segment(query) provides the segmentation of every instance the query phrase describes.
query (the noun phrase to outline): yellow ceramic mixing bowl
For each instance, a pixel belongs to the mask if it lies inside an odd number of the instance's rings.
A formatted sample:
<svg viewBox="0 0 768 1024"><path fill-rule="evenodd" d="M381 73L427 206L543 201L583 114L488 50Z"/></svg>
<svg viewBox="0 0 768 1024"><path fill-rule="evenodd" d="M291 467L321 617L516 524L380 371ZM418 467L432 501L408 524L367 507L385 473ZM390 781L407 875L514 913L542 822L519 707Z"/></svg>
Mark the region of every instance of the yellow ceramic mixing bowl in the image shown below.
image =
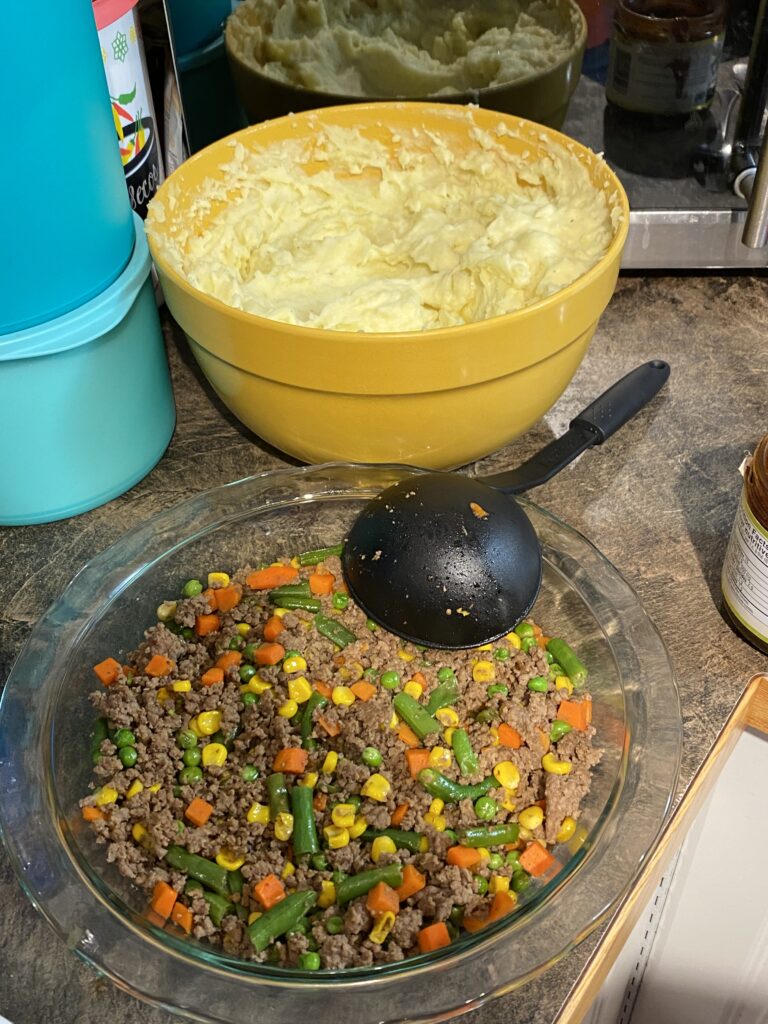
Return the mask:
<svg viewBox="0 0 768 1024"><path fill-rule="evenodd" d="M523 433L552 406L574 375L614 289L628 226L628 203L620 183L600 157L553 130L497 112L446 105L391 102L326 108L254 125L203 150L182 165L157 192L165 219L150 218L148 236L169 309L187 336L193 352L210 383L231 411L257 435L289 454L306 461L398 462L433 468L454 468L487 454ZM490 131L502 121L515 133L503 141L512 151L538 157L553 143L567 146L588 169L592 182L605 192L614 213L614 237L603 259L571 285L524 309L472 324L422 332L352 333L288 325L233 308L191 286L170 264L164 253L164 240L188 223L202 181L222 178L233 138L249 149L315 133L327 124L359 129L372 137L388 142L391 129L427 129L449 139L457 147L473 147L472 123Z"/></svg>

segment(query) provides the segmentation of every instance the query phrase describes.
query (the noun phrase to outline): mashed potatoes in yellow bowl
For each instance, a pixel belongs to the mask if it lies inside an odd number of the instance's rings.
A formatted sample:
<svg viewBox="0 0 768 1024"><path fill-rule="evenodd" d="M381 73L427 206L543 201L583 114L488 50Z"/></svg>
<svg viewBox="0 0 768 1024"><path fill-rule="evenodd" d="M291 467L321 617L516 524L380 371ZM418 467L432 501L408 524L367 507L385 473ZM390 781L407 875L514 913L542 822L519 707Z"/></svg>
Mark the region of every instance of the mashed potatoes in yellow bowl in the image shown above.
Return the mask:
<svg viewBox="0 0 768 1024"><path fill-rule="evenodd" d="M614 285L627 226L627 197L600 157L551 130L493 112L445 105L391 103L331 108L257 125L210 147L186 163L162 186L150 208L147 231L169 305L211 383L240 418L270 442L303 459L345 458L357 461L402 461L438 467L454 466L485 454L521 433L556 400L574 373Z"/></svg>

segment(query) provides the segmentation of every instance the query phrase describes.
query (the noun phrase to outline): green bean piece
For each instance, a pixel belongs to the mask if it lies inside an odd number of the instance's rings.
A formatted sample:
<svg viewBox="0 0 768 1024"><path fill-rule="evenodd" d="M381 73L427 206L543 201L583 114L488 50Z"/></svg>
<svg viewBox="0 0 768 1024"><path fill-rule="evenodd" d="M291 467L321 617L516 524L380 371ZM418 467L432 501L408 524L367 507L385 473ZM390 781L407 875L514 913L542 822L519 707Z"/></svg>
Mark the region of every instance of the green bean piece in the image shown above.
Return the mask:
<svg viewBox="0 0 768 1024"><path fill-rule="evenodd" d="M188 878L184 887L184 893L192 896L203 895L204 891L203 885L195 879Z"/></svg>
<svg viewBox="0 0 768 1024"><path fill-rule="evenodd" d="M230 893L235 894L241 894L245 884L244 876L239 868L238 869L227 871L227 880Z"/></svg>
<svg viewBox="0 0 768 1024"><path fill-rule="evenodd" d="M99 718L95 723L90 742L91 758L93 764L98 764L101 757L101 753L100 748L103 741L108 738L108 723L106 718Z"/></svg>
<svg viewBox="0 0 768 1024"><path fill-rule="evenodd" d="M418 780L431 796L440 798L446 803L457 803L464 799L469 799L473 802L499 785L493 776L489 776L479 783L471 785L460 784L449 779L433 769L425 768L418 773Z"/></svg>
<svg viewBox="0 0 768 1024"><path fill-rule="evenodd" d="M280 813L290 813L290 806L285 777L283 773L278 772L269 775L266 780L270 813L270 819L274 821Z"/></svg>
<svg viewBox="0 0 768 1024"><path fill-rule="evenodd" d="M247 930L250 941L257 952L262 952L276 939L294 929L317 902L317 894L312 890L302 890L288 895L250 925Z"/></svg>
<svg viewBox="0 0 768 1024"><path fill-rule="evenodd" d="M359 638L339 622L334 620L323 614L317 614L314 621L316 628L320 634L338 646L342 648L354 642Z"/></svg>
<svg viewBox="0 0 768 1024"><path fill-rule="evenodd" d="M493 708L484 708L475 715L475 721L480 724L488 724L500 717L497 710Z"/></svg>
<svg viewBox="0 0 768 1024"><path fill-rule="evenodd" d="M427 735L440 732L442 726L432 715L409 694L400 691L393 699L393 706L395 711L417 735L420 739L424 739Z"/></svg>
<svg viewBox="0 0 768 1024"><path fill-rule="evenodd" d="M309 856L320 852L320 846L317 832L313 806L313 790L306 786L294 785L291 791L291 802L294 824L292 839L294 851L297 857Z"/></svg>
<svg viewBox="0 0 768 1024"><path fill-rule="evenodd" d="M452 739L452 747L461 775L473 775L479 770L479 763L476 755L473 750L466 730L459 728L453 730Z"/></svg>
<svg viewBox="0 0 768 1024"><path fill-rule="evenodd" d="M318 853L313 855L310 859L311 866L318 871L326 871L328 868L328 860L324 853Z"/></svg>
<svg viewBox="0 0 768 1024"><path fill-rule="evenodd" d="M310 749L311 734L314 722L314 714L315 710L324 708L328 703L327 699L318 691L314 691L309 698L304 704L301 712L300 725L300 731L302 742L302 746L306 749Z"/></svg>
<svg viewBox="0 0 768 1024"><path fill-rule="evenodd" d="M321 604L320 600L316 598L308 596L292 595L284 595L279 598L275 597L276 592L270 592L268 596L271 601L281 607L291 610L301 610L316 613L320 610Z"/></svg>
<svg viewBox="0 0 768 1024"><path fill-rule="evenodd" d="M219 927L224 917L235 912L235 904L226 897L213 892L204 891L202 894L208 905L208 914L214 926Z"/></svg>
<svg viewBox="0 0 768 1024"><path fill-rule="evenodd" d="M425 706L426 713L433 715L441 708L456 704L459 698L459 691L458 682L455 675L451 675L437 686L430 695Z"/></svg>
<svg viewBox="0 0 768 1024"><path fill-rule="evenodd" d="M312 596L310 585L307 579L299 582L285 584L272 589L268 593L268 598L275 603L280 603L280 599L285 596L297 596L308 597Z"/></svg>
<svg viewBox="0 0 768 1024"><path fill-rule="evenodd" d="M366 894L381 881L395 889L402 884L402 872L400 863L393 863L381 867L373 868L345 878L336 884L336 902L341 906L353 899Z"/></svg>
<svg viewBox="0 0 768 1024"><path fill-rule="evenodd" d="M572 731L572 726L566 721L560 719L556 719L551 723L550 736L550 742L557 742L567 734Z"/></svg>
<svg viewBox="0 0 768 1024"><path fill-rule="evenodd" d="M206 887L223 896L228 896L229 888L226 870L214 862L192 853L180 846L170 845L163 859L171 866L200 882Z"/></svg>
<svg viewBox="0 0 768 1024"><path fill-rule="evenodd" d="M556 661L563 667L565 673L576 688L582 687L587 679L588 671L586 667L581 661L573 650L565 641L558 637L552 637L547 644L547 650L551 652Z"/></svg>
<svg viewBox="0 0 768 1024"><path fill-rule="evenodd" d="M298 555L299 564L302 566L311 566L316 565L333 556L341 556L343 549L343 543L322 548L306 551Z"/></svg>
<svg viewBox="0 0 768 1024"><path fill-rule="evenodd" d="M421 833L410 831L386 828L378 830L374 829L367 829L363 832L361 837L364 841L371 842L377 838L382 837L388 837L393 841L398 849L406 849L413 853L420 853L424 837Z"/></svg>
<svg viewBox="0 0 768 1024"><path fill-rule="evenodd" d="M499 845L513 844L517 842L519 834L519 825L515 823L505 823L496 825L472 826L458 831L459 845L477 848Z"/></svg>

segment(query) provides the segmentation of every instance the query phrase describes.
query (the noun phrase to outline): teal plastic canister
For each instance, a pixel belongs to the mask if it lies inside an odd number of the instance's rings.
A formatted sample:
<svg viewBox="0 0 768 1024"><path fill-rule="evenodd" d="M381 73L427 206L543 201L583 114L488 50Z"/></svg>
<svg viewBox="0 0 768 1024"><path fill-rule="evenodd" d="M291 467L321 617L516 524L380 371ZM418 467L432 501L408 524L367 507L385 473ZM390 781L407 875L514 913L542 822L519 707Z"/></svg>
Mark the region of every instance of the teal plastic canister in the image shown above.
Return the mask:
<svg viewBox="0 0 768 1024"><path fill-rule="evenodd" d="M130 259L134 237L132 213L115 138L115 128L92 7L84 0L40 0L3 5L3 35L8 42L0 66L0 90L13 117L6 118L4 170L0 176L3 186L3 229L0 233L0 336L61 316L99 294L118 277Z"/></svg>
<svg viewBox="0 0 768 1024"><path fill-rule="evenodd" d="M151 277L151 262L141 219L134 214L135 244L130 262L118 279L94 299L55 320L0 338L0 399L5 424L0 452L0 526L48 522L78 514L118 496L142 479L159 460L171 439L175 423L175 409L163 339Z"/></svg>

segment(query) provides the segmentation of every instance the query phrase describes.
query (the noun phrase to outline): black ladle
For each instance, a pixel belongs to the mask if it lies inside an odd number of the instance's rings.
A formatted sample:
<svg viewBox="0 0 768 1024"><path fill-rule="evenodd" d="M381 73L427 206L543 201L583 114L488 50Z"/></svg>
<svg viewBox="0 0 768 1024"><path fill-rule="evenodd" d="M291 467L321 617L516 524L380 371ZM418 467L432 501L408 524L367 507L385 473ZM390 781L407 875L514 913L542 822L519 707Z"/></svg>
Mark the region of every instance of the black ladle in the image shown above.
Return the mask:
<svg viewBox="0 0 768 1024"><path fill-rule="evenodd" d="M342 557L344 575L352 597L372 620L399 636L426 646L455 649L478 646L506 634L531 611L541 585L542 565L540 545L532 524L512 495L522 493L549 480L586 449L604 442L652 399L667 380L671 369L665 361L653 360L628 373L570 422L569 430L515 470L480 479L456 473L433 472L410 476L380 493L366 505L349 530Z"/></svg>

